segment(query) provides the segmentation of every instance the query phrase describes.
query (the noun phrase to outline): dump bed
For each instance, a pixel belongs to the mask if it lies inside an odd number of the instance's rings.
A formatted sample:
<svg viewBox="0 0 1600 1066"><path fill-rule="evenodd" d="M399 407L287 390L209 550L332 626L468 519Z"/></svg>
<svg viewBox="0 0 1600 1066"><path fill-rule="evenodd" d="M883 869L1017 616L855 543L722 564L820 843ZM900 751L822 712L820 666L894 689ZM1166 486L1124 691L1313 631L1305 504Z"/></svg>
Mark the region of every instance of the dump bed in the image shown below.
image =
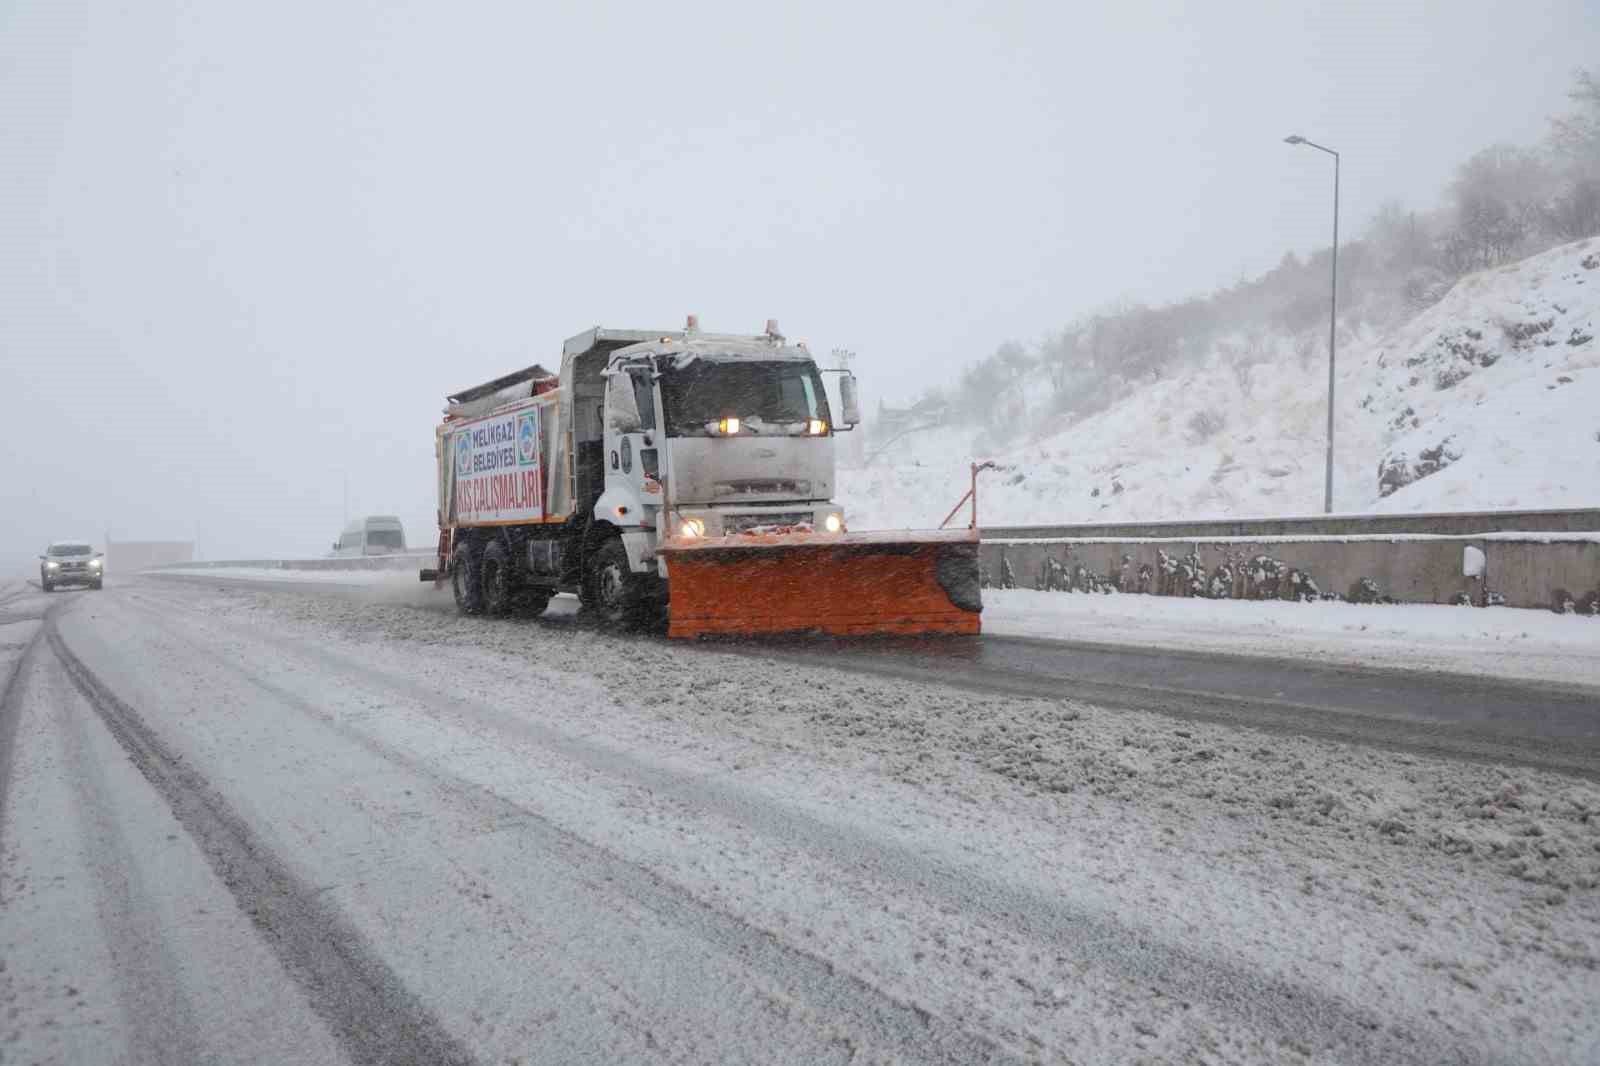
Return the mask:
<svg viewBox="0 0 1600 1066"><path fill-rule="evenodd" d="M439 519L441 528L532 524L565 521L572 510L566 485L559 389L550 389L535 395L506 399L507 390L530 386L519 381L508 386L502 380L487 392L452 403L452 412L437 429Z"/></svg>

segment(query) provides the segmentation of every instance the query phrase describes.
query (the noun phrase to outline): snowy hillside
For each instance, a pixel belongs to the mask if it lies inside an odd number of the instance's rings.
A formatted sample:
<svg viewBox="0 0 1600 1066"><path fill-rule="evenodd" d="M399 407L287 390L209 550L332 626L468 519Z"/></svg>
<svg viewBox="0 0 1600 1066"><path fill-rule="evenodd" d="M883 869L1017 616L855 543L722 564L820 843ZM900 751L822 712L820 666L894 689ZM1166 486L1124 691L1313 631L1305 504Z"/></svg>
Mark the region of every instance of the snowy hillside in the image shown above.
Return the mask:
<svg viewBox="0 0 1600 1066"><path fill-rule="evenodd" d="M1439 304L1383 335L1341 324L1336 421L1335 509L1344 512L1600 506L1600 241L1593 238L1461 280ZM1060 432L986 452L968 427L935 428L871 446L866 468L840 470L841 493L854 529L936 525L966 489L968 461L992 457L1002 469L983 476L981 520L990 525L1313 514L1322 512L1326 376L1325 334L1319 346L1308 337L1237 337L1214 345L1202 365L1141 388L1108 409Z"/></svg>

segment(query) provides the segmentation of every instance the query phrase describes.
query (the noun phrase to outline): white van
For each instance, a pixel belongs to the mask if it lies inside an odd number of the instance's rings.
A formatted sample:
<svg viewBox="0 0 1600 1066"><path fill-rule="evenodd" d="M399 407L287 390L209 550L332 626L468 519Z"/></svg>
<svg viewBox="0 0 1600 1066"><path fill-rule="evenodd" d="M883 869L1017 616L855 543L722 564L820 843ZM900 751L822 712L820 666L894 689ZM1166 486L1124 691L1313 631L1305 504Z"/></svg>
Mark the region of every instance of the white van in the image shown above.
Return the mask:
<svg viewBox="0 0 1600 1066"><path fill-rule="evenodd" d="M354 521L344 530L339 539L333 545L333 555L337 557L398 554L404 552L406 547L402 523L396 515L373 515Z"/></svg>

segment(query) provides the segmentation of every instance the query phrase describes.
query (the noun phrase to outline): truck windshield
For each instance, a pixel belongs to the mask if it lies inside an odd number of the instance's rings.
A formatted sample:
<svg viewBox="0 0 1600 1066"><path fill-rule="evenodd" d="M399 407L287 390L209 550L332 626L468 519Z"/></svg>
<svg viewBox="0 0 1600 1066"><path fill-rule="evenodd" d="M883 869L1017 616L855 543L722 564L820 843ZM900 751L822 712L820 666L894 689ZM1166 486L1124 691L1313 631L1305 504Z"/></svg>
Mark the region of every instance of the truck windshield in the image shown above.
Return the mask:
<svg viewBox="0 0 1600 1066"><path fill-rule="evenodd" d="M392 549L399 551L403 551L405 547L403 531L399 529L380 529L367 530L367 544L369 548L376 547Z"/></svg>
<svg viewBox="0 0 1600 1066"><path fill-rule="evenodd" d="M762 424L798 423L814 417L831 423L825 390L814 364L806 362L717 362L702 360L664 375L661 385L669 434L679 436L704 435L708 424L724 418L738 418L752 431L759 432Z"/></svg>

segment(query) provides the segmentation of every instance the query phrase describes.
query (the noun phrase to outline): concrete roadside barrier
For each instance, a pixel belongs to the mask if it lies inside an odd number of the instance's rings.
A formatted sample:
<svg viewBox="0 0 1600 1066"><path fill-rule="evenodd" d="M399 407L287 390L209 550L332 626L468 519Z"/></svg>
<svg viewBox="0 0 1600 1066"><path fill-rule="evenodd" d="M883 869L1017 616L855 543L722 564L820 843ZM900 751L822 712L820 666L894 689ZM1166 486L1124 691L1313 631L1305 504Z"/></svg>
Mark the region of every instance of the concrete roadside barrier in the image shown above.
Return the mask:
<svg viewBox="0 0 1600 1066"><path fill-rule="evenodd" d="M1058 591L1117 592L1190 597L1245 599L1497 605L1600 613L1600 533L1512 533L1465 536L1415 534L1311 535L1126 538L1085 537L1021 538L986 536L980 547L985 585ZM1484 554L1481 568L1473 566L1466 550L1470 547Z"/></svg>

